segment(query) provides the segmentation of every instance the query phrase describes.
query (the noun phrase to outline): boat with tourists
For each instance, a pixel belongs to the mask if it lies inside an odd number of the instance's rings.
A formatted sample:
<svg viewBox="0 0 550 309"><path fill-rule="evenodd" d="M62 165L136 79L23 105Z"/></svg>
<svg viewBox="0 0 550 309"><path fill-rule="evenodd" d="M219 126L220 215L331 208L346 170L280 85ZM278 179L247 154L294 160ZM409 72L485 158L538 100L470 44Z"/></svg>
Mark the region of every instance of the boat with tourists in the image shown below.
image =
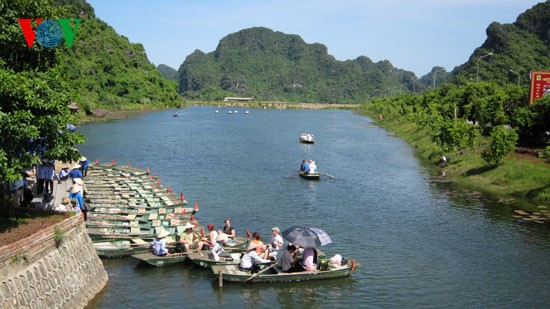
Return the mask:
<svg viewBox="0 0 550 309"><path fill-rule="evenodd" d="M357 262L350 258L345 264L338 267L326 267L321 263L321 269L317 269L312 271L303 271L286 273L275 264L267 265L256 273L252 273L240 270L238 265L216 265L212 266L212 270L215 275L221 276L223 280L227 282L252 283L267 283L290 282L294 282L316 280L342 278L348 276L359 266Z"/></svg>
<svg viewBox="0 0 550 309"><path fill-rule="evenodd" d="M315 143L313 134L305 133L301 133L299 140L302 143L309 144L313 144Z"/></svg>

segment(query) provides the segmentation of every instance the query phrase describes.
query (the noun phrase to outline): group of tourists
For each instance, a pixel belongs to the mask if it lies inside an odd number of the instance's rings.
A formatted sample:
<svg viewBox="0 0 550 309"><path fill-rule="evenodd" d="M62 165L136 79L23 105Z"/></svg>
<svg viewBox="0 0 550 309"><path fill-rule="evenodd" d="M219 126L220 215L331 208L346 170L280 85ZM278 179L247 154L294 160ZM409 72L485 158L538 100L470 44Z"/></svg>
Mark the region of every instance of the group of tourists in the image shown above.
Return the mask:
<svg viewBox="0 0 550 309"><path fill-rule="evenodd" d="M302 162L300 166L300 173L314 174L317 173L317 167L315 161L311 160L302 160Z"/></svg>
<svg viewBox="0 0 550 309"><path fill-rule="evenodd" d="M251 239L248 246L243 253L238 266L239 270L253 273L258 271L262 264L275 263L282 271L287 273L305 271L314 271L318 269L318 253L316 249L311 247L307 248L303 248L290 242L285 245L279 228L274 226L271 230L271 238L269 244L265 244L262 240L260 233L255 232L250 235ZM218 261L224 256L229 256L224 251L224 247L234 241L235 235L235 230L228 217L224 222L224 226L222 230L217 230L213 224L207 224L208 234L204 234L201 229L199 234L195 226L189 222L186 223L184 231L179 236L179 240L170 249L166 238L169 234L166 230L162 230L157 234L157 238L150 244L154 254L158 256L165 256L169 257L178 252L185 252L207 250L211 251L208 254L210 259ZM337 255L329 263L339 266L342 261L342 257Z"/></svg>

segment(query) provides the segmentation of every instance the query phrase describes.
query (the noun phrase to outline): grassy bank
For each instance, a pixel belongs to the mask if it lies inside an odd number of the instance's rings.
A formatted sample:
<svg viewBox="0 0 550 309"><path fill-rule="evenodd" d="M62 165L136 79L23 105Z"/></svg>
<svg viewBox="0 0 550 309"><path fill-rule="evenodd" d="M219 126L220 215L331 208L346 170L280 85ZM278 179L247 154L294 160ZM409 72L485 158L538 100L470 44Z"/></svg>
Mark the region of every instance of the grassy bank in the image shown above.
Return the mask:
<svg viewBox="0 0 550 309"><path fill-rule="evenodd" d="M437 166L445 176L455 182L473 189L504 197L510 197L527 200L535 205L550 205L550 164L547 160L539 159L533 156L521 155L513 153L506 156L498 167L492 168L480 157L481 150L473 151L469 150L458 153L446 154L450 161L443 166ZM436 144L432 142L429 134L413 123L406 123L401 120L395 121L385 118L376 121L382 127L392 132L398 137L406 141L415 148L417 153L420 157L438 165L439 157ZM373 119L378 119L373 114L362 112Z"/></svg>

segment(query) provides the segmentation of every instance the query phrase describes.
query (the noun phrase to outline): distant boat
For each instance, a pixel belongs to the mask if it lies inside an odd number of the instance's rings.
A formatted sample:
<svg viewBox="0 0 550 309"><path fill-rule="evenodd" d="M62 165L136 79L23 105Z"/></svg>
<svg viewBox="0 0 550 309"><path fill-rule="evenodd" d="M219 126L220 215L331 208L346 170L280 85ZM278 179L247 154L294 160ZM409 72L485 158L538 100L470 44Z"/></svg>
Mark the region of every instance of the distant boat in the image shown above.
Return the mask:
<svg viewBox="0 0 550 309"><path fill-rule="evenodd" d="M314 144L314 142L313 135L308 133L302 133L300 136L299 141L303 143L310 144Z"/></svg>
<svg viewBox="0 0 550 309"><path fill-rule="evenodd" d="M245 114L249 114L249 111L247 110L246 109Z"/></svg>
<svg viewBox="0 0 550 309"><path fill-rule="evenodd" d="M232 111L228 111L228 114L232 114Z"/></svg>
<svg viewBox="0 0 550 309"><path fill-rule="evenodd" d="M218 114L220 112L217 110L216 109L215 114Z"/></svg>
<svg viewBox="0 0 550 309"><path fill-rule="evenodd" d="M172 116L175 117L179 117L179 113L177 112Z"/></svg>
<svg viewBox="0 0 550 309"><path fill-rule="evenodd" d="M233 112L236 114L239 112L236 110Z"/></svg>

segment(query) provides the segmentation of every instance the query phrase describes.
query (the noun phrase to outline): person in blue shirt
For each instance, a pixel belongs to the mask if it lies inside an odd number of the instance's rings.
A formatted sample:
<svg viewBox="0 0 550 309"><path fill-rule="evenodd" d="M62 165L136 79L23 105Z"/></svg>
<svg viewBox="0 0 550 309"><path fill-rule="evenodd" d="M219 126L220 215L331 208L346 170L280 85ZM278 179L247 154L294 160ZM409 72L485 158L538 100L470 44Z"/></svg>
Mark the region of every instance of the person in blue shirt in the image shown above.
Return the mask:
<svg viewBox="0 0 550 309"><path fill-rule="evenodd" d="M158 256L171 256L172 254L168 252L168 250L166 247L166 242L167 244L166 237L170 234L165 230L163 230L157 234L157 238L152 242L151 241L151 246L153 250L153 253Z"/></svg>
<svg viewBox="0 0 550 309"><path fill-rule="evenodd" d="M75 179L80 178L81 180L82 176L82 173L80 169L80 164L75 164L74 166L73 164L71 171L70 170L69 175L72 179L73 181L73 185L75 183Z"/></svg>
<svg viewBox="0 0 550 309"><path fill-rule="evenodd" d="M87 176L87 172L89 164L89 160L85 157L81 157L79 161L79 165L81 166L80 170L81 170L83 177L85 177Z"/></svg>
<svg viewBox="0 0 550 309"><path fill-rule="evenodd" d="M307 160L302 160L302 162L300 166L300 172L305 172L306 170L306 168Z"/></svg>

